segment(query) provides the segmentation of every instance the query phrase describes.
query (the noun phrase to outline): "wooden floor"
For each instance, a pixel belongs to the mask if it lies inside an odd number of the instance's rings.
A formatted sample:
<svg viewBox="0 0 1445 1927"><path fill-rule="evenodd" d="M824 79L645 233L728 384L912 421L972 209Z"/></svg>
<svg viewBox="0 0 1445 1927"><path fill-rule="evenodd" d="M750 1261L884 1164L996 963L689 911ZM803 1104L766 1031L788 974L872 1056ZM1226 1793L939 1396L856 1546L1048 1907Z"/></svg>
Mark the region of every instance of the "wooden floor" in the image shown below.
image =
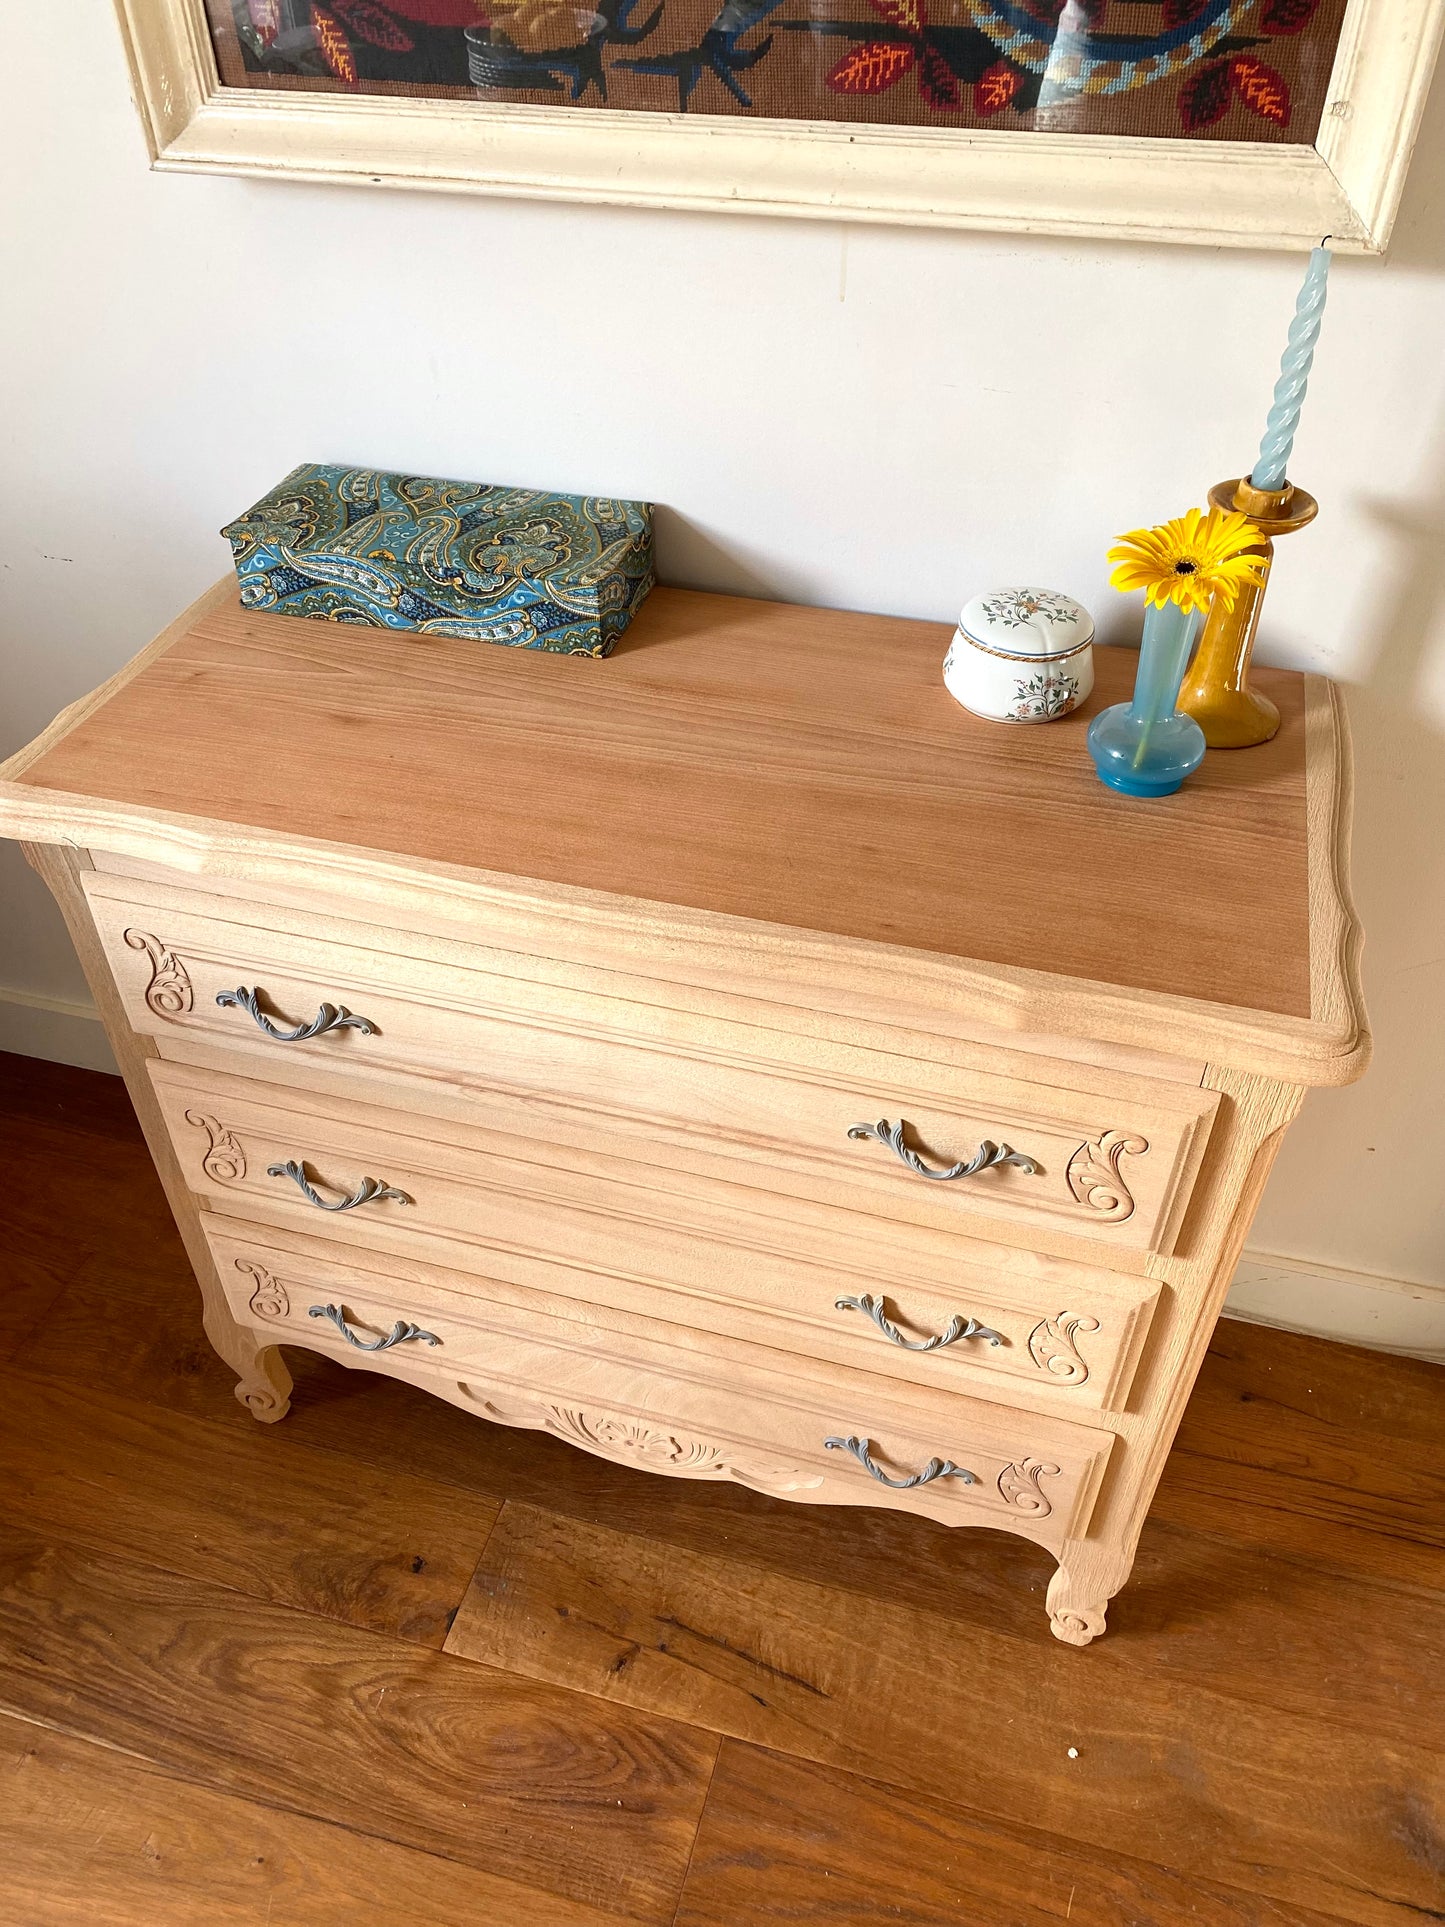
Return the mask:
<svg viewBox="0 0 1445 1927"><path fill-rule="evenodd" d="M537 1434L496 1428L397 1384L297 1352L294 1412L274 1429L251 1421L202 1337L194 1286L118 1080L0 1056L0 1920L8 1925L439 1927L765 1927L781 1922L980 1927L1413 1923L1445 1919L1444 1375L1432 1367L1228 1323L1221 1327L1107 1638L1082 1652L1052 1640L1042 1606L1051 1561L1024 1541L882 1513L830 1511L619 1469Z"/></svg>

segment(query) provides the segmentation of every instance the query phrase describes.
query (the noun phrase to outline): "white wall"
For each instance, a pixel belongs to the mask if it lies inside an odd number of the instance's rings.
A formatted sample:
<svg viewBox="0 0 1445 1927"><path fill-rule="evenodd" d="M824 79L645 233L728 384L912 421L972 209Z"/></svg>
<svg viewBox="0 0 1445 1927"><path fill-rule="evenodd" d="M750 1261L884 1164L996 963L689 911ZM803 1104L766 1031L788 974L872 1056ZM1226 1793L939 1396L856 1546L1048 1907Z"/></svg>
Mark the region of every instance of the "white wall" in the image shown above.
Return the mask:
<svg viewBox="0 0 1445 1927"><path fill-rule="evenodd" d="M1106 636L1131 632L1130 611L1106 586L1103 552L1115 532L1180 511L1253 458L1302 262L1276 255L870 229L154 175L147 168L108 0L53 0L8 13L1 89L0 306L0 755L122 662L229 563L215 530L299 460L338 460L645 497L661 503L660 570L672 582L943 620L986 584L1042 577L1090 603ZM1265 658L1324 670L1350 682L1360 775L1355 870L1378 1058L1362 1085L1310 1096L1256 1223L1255 1246L1300 1263L1445 1286L1440 1108L1445 1078L1445 84L1430 110L1389 265L1340 258L1293 471L1324 503L1319 525L1283 545L1266 615ZM0 1042L65 1051L63 1006L86 995L56 913L13 850L0 861L0 984L32 1000L1 1006Z"/></svg>

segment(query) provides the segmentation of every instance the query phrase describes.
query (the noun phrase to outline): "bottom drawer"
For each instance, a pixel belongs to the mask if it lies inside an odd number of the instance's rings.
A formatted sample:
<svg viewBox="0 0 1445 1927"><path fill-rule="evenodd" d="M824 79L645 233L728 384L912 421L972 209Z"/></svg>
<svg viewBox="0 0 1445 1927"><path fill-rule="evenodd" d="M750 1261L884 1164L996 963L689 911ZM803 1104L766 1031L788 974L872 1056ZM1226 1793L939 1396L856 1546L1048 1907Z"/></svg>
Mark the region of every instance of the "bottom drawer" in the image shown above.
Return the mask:
<svg viewBox="0 0 1445 1927"><path fill-rule="evenodd" d="M915 1511L947 1524L991 1524L1053 1546L1083 1533L1114 1438L1107 1432L955 1394L882 1382L875 1375L808 1359L791 1368L777 1353L671 1329L669 1341L588 1322L584 1306L542 1311L515 1289L419 1262L204 1212L202 1220L234 1316L280 1343L296 1343L392 1373L499 1422L540 1428L605 1457L674 1476L728 1478L770 1494L821 1503L878 1505Z"/></svg>

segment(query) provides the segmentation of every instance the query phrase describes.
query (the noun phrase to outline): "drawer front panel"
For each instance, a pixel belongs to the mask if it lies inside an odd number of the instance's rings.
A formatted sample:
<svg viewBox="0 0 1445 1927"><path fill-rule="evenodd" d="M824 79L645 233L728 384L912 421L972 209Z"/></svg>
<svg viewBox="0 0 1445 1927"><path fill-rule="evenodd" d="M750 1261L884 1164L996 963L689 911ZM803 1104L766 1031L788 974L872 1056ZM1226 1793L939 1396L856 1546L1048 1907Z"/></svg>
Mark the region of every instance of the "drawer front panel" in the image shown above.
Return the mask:
<svg viewBox="0 0 1445 1927"><path fill-rule="evenodd" d="M841 1368L804 1377L780 1367L775 1353L734 1351L724 1364L702 1352L517 1306L478 1301L466 1280L432 1266L389 1267L380 1255L294 1236L207 1213L202 1222L235 1317L281 1342L304 1344L351 1363L389 1370L502 1422L545 1428L584 1448L645 1469L686 1476L727 1477L779 1496L823 1503L879 1505L924 1513L945 1523L998 1525L1054 1546L1083 1532L1113 1440L1109 1433L954 1395L921 1393Z"/></svg>
<svg viewBox="0 0 1445 1927"><path fill-rule="evenodd" d="M953 1230L977 1219L1082 1238L1138 1253L1171 1249L1218 1099L1191 1086L1037 1060L1028 1079L609 998L585 997L491 973L357 948L334 936L267 930L196 911L97 894L91 901L133 1025L161 1039L200 1034L255 1054L263 1076L284 1079L298 1056L357 1073L360 1083L401 1075L465 1101L469 1117L493 1130L688 1169L919 1224Z"/></svg>
<svg viewBox="0 0 1445 1927"><path fill-rule="evenodd" d="M188 1183L222 1211L249 1213L475 1272L481 1276L934 1386L1014 1387L1078 1410L1122 1404L1160 1287L1152 1280L824 1209L803 1222L747 1208L759 1195L736 1188L724 1200L655 1187L644 1168L617 1162L613 1178L532 1163L466 1128L160 1062L151 1074Z"/></svg>

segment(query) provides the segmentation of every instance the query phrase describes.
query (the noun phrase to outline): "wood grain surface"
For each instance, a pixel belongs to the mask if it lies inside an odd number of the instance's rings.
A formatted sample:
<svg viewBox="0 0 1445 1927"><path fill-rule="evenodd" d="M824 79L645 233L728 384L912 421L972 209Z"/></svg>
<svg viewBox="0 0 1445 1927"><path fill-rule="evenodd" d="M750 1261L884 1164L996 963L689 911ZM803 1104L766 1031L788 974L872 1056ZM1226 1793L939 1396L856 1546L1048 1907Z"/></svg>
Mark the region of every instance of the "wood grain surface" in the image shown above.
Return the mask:
<svg viewBox="0 0 1445 1927"><path fill-rule="evenodd" d="M80 1920L112 1927L291 1927L392 1927L403 1921L434 1927L475 1927L482 1921L526 1923L526 1927L623 1927L623 1917L356 1829L346 1831L264 1800L246 1800L166 1773L141 1760L31 1722L0 1716L0 1785L4 1790L4 1919L31 1927L74 1927Z"/></svg>
<svg viewBox="0 0 1445 1927"><path fill-rule="evenodd" d="M385 1838L647 1923L670 1921L715 1755L712 1736L511 1677L174 1572L0 1527L0 1642L6 1654L3 1711L72 1731L82 1704L86 1735L178 1775Z"/></svg>
<svg viewBox="0 0 1445 1927"><path fill-rule="evenodd" d="M1327 1710L1291 1713L1272 1692L1262 1701L1192 1670L1187 1774L1159 1772L1159 1762L1178 1744L1178 1680L1154 1652L1123 1641L1101 1647L1105 1661L1078 1669L1067 1651L1021 1670L1012 1663L1013 1640L975 1622L962 1638L956 1619L875 1597L865 1614L846 1592L771 1575L730 1556L668 1551L623 1534L507 1507L451 1632L447 1650L838 1768L874 1775L927 1797L941 1788L967 1808L1017 1823L1047 1813L1049 1830L1081 1842L1107 1842L1127 1854L1366 1921L1391 1919L1392 1909L1366 1907L1331 1867L1336 1852L1400 1904L1431 1905L1436 1883L1415 1860L1406 1836L1379 1828L1381 1810L1405 1812L1416 1799L1445 1800L1433 1714L1419 1720L1409 1740L1382 1739L1381 1722L1343 1728ZM1427 1638L1390 1655L1391 1666L1423 1679L1443 1627L1437 1617ZM1267 1836L1290 1841L1291 1867L1271 1866ZM1084 1764L1061 1775L1071 1744Z"/></svg>
<svg viewBox="0 0 1445 1927"><path fill-rule="evenodd" d="M948 1801L910 1795L896 1787L729 1742L722 1748L676 1927L778 1927L805 1921L820 1927L1079 1927L1153 1927L1154 1923L1188 1921L1202 1927L1325 1927L1328 1916L1225 1888L1100 1846L1078 1847L1042 1830L999 1822ZM1063 1754L1060 1778L1081 1770Z"/></svg>
<svg viewBox="0 0 1445 1927"><path fill-rule="evenodd" d="M1286 719L1275 741L1244 754L1217 753L1178 796L1140 804L1100 786L1083 748L1089 717L1130 693L1137 658L1130 650L1098 649L1096 694L1076 715L1044 727L1002 727L970 716L942 688L946 626L662 589L651 595L614 657L600 662L241 611L234 594L205 603L189 627L19 773L23 785L847 937L1299 1017L1311 1014L1303 677L1285 670L1254 672Z"/></svg>
<svg viewBox="0 0 1445 1927"><path fill-rule="evenodd" d="M0 1520L32 1524L99 1551L146 1556L163 1544L168 1568L347 1623L439 1648L499 1509L494 1500L414 1476L391 1477L379 1468L353 1469L340 1480L333 1458L286 1435L269 1443L258 1428L237 1428L223 1439L186 1414L61 1385L18 1381L0 1404ZM84 1479L73 1475L76 1462L90 1468Z"/></svg>
<svg viewBox="0 0 1445 1927"><path fill-rule="evenodd" d="M1039 1606L1052 1561L1027 1542L864 1509L846 1520L744 1491L654 1478L529 1433L489 1426L401 1384L295 1351L295 1410L283 1428L256 1428L201 1333L195 1283L115 1081L0 1058L0 1147L27 1266L0 1268L9 1357L0 1354L0 1919L30 1926L275 1921L305 1927L499 1919L540 1927L748 1927L807 1921L826 1927L1120 1927L1413 1927L1445 1910L1437 1671L1445 1636L1445 1519L1437 1469L1445 1375L1436 1368L1227 1322L1216 1333L1108 1638L1078 1654L1050 1640Z"/></svg>

